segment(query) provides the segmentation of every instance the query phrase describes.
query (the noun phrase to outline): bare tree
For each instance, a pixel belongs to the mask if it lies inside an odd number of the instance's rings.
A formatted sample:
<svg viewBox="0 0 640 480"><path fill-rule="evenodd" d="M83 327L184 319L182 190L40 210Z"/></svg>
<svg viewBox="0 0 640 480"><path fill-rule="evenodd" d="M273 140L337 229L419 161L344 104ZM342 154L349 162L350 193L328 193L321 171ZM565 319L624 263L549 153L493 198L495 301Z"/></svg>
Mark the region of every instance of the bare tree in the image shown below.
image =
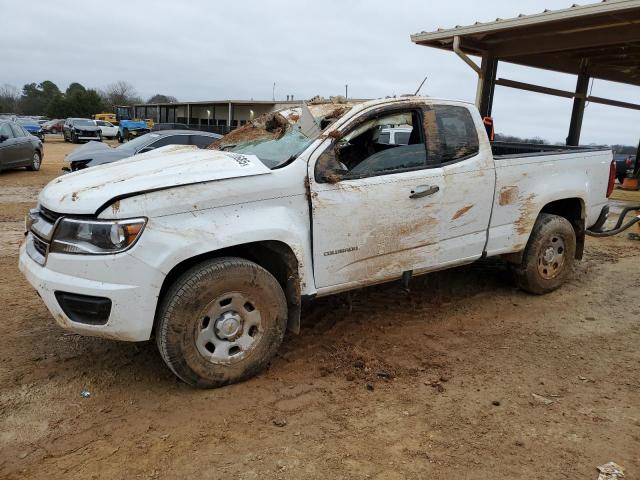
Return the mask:
<svg viewBox="0 0 640 480"><path fill-rule="evenodd" d="M11 113L18 113L19 107L19 102L21 95L19 90L14 86L9 84L5 84L0 87L0 112Z"/></svg>
<svg viewBox="0 0 640 480"><path fill-rule="evenodd" d="M108 85L103 93L105 103L111 107L119 105L130 105L136 103L142 103L142 100L139 96L133 85L125 81L121 80L109 85Z"/></svg>

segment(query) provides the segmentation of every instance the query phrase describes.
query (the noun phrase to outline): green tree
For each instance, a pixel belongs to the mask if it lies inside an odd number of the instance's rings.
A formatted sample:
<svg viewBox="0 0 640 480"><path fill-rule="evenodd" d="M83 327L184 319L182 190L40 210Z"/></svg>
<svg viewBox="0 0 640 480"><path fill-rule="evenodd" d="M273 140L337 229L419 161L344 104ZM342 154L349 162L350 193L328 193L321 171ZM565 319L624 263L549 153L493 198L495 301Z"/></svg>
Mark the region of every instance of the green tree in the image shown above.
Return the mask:
<svg viewBox="0 0 640 480"><path fill-rule="evenodd" d="M72 82L68 87L65 93L68 96L74 94L78 92L84 92L86 91L85 87L81 84L76 82Z"/></svg>
<svg viewBox="0 0 640 480"><path fill-rule="evenodd" d="M177 98L173 96L161 94L155 94L147 100L147 103L172 103L179 102Z"/></svg>
<svg viewBox="0 0 640 480"><path fill-rule="evenodd" d="M61 93L56 84L48 80L46 80L38 84L34 82L23 86L22 95L20 99L20 109L21 113L29 115L43 115L52 99Z"/></svg>

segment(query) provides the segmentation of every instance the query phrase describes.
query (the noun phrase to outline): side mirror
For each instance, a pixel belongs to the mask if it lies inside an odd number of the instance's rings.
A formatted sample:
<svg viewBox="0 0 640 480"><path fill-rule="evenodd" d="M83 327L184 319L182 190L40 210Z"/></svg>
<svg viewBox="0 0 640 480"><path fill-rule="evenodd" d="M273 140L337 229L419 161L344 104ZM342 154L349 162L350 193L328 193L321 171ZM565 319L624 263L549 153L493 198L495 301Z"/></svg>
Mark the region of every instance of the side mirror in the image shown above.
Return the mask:
<svg viewBox="0 0 640 480"><path fill-rule="evenodd" d="M2 143L8 139L8 136L2 135L0 135L0 143Z"/></svg>

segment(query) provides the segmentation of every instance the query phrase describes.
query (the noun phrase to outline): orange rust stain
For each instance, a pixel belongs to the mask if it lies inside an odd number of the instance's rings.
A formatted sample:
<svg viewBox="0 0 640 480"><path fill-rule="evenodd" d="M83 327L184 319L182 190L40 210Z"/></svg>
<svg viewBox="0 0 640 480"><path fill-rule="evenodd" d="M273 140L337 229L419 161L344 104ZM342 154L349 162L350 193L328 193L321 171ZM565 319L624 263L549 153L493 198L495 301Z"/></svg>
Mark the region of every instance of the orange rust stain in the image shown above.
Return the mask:
<svg viewBox="0 0 640 480"><path fill-rule="evenodd" d="M117 200L117 201L113 203L111 207L112 209L112 213L115 214L119 213L120 209L120 200Z"/></svg>
<svg viewBox="0 0 640 480"><path fill-rule="evenodd" d="M469 211L475 205L469 205L465 206L456 211L454 215L452 216L452 220L455 220L459 218Z"/></svg>
<svg viewBox="0 0 640 480"><path fill-rule="evenodd" d="M504 187L500 190L499 199L499 205L502 206L508 205L514 203L518 197L519 191L517 186L508 186Z"/></svg>
<svg viewBox="0 0 640 480"><path fill-rule="evenodd" d="M529 234L537 217L538 212L536 203L535 202L535 194L532 193L524 199L519 208L520 212L520 216L514 223L517 233L521 235Z"/></svg>

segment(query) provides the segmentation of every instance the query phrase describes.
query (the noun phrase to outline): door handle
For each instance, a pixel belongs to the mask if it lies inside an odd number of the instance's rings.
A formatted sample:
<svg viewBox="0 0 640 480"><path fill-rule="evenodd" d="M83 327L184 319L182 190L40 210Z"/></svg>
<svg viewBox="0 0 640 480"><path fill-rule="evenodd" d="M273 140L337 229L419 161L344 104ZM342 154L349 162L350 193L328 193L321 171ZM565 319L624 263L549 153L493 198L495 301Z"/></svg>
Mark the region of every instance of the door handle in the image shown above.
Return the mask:
<svg viewBox="0 0 640 480"><path fill-rule="evenodd" d="M408 197L412 199L420 198L434 194L439 191L439 186L420 185L420 186L415 187L415 189L411 191L411 195Z"/></svg>

